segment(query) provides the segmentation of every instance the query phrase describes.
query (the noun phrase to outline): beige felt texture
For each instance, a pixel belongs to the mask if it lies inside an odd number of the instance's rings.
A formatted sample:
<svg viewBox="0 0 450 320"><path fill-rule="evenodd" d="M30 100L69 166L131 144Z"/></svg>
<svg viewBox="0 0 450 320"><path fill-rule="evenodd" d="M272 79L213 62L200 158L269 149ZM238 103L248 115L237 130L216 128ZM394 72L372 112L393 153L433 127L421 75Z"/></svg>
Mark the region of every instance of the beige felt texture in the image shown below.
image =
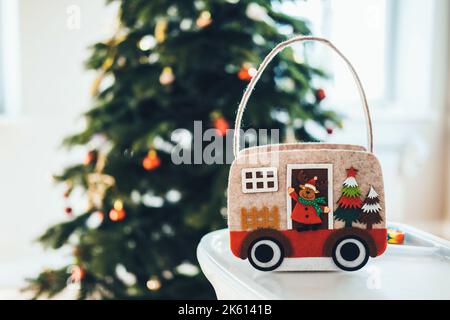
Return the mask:
<svg viewBox="0 0 450 320"><path fill-rule="evenodd" d="M247 155L255 153L268 152L274 151L293 150L301 150L308 149L306 150L328 149L328 150L333 149L361 151L366 151L365 147L355 145L345 144L340 144L318 143L289 143L285 144L271 145L251 147L240 151L239 156L243 155Z"/></svg>
<svg viewBox="0 0 450 320"><path fill-rule="evenodd" d="M270 210L273 206L278 206L280 214L280 229L287 229L287 164L333 164L333 178L332 185L333 191L332 212L337 209L337 202L341 195L342 185L347 176L346 169L353 167L359 171L356 177L361 193L361 200L365 199L371 184L379 195L381 209L380 215L383 219L382 223L374 225L373 228L385 228L385 201L383 180L381 168L378 160L373 153L366 152L364 148L358 146L314 143L315 144L290 144L269 146L269 150L277 149L279 151L267 152L268 147L258 147L242 150L231 166L229 178L228 193L228 223L230 230L241 230L241 208L251 209L253 207L260 209L267 206ZM278 192L250 193L242 193L241 170L245 168L258 168L261 167L278 167ZM344 227L342 222L334 221L334 229ZM355 226L363 226L355 223Z"/></svg>

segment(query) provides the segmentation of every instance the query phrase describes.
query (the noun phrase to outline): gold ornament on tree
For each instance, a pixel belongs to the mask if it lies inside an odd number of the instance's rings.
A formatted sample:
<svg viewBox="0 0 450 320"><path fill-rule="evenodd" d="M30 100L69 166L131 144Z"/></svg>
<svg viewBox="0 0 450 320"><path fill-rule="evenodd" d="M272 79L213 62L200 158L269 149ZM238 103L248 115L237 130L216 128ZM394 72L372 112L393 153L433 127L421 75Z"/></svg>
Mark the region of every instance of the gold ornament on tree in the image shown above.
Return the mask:
<svg viewBox="0 0 450 320"><path fill-rule="evenodd" d="M88 203L89 209L95 208L100 209L102 206L102 204L106 191L115 184L115 180L112 176L108 175L102 173L106 163L106 156L99 152L95 169L95 172L87 175L87 180L88 186L87 191Z"/></svg>
<svg viewBox="0 0 450 320"><path fill-rule="evenodd" d="M113 65L115 60L116 51L115 47L126 39L126 34L120 34L120 29L118 29L113 37L105 44L109 46L107 57L104 61L97 76L94 80L91 86L90 91L91 96L94 96L98 94L100 86L107 72Z"/></svg>
<svg viewBox="0 0 450 320"><path fill-rule="evenodd" d="M155 149L150 149L147 155L144 159L142 163L143 166L145 170L150 171L157 169L161 164L161 160L158 155Z"/></svg>
<svg viewBox="0 0 450 320"><path fill-rule="evenodd" d="M160 76L159 80L162 85L168 85L172 84L175 80L176 77L175 76L171 67L165 67L162 72Z"/></svg>
<svg viewBox="0 0 450 320"><path fill-rule="evenodd" d="M211 24L212 22L211 13L208 11L202 11L199 16L197 20L196 19L196 24L199 28L203 28Z"/></svg>
<svg viewBox="0 0 450 320"><path fill-rule="evenodd" d="M91 96L94 96L98 94L100 86L102 82L105 77L106 73L109 69L114 63L114 58L111 56L107 57L102 65L99 73L95 79L94 80L91 86L90 91Z"/></svg>
<svg viewBox="0 0 450 320"><path fill-rule="evenodd" d="M165 41L167 32L168 24L167 20L161 18L157 20L155 28L155 38L158 43L161 43Z"/></svg>

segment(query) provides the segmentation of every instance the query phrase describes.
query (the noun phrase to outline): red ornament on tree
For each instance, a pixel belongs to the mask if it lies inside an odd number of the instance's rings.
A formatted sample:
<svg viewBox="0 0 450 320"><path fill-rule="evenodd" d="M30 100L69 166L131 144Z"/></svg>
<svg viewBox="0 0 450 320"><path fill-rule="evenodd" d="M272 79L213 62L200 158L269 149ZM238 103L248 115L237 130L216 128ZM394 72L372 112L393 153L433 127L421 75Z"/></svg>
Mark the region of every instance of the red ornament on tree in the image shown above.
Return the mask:
<svg viewBox="0 0 450 320"><path fill-rule="evenodd" d="M239 70L238 74L238 78L241 80L245 81L249 81L256 75L257 71L254 67L245 66L245 65Z"/></svg>
<svg viewBox="0 0 450 320"><path fill-rule="evenodd" d="M326 130L329 135L333 134L333 128L327 128Z"/></svg>
<svg viewBox="0 0 450 320"><path fill-rule="evenodd" d="M69 216L72 216L73 215L73 211L71 207L66 207L65 209L65 213Z"/></svg>
<svg viewBox="0 0 450 320"><path fill-rule="evenodd" d="M226 135L228 128L229 130L229 125L225 118L222 116L218 117L214 120L214 126L216 129L219 135L224 136Z"/></svg>
<svg viewBox="0 0 450 320"><path fill-rule="evenodd" d="M85 158L83 162L84 165L88 165L95 161L97 157L97 152L93 150L92 150L87 153Z"/></svg>
<svg viewBox="0 0 450 320"><path fill-rule="evenodd" d="M326 98L326 94L324 89L317 89L315 95L317 100L320 101L324 100Z"/></svg>
<svg viewBox="0 0 450 320"><path fill-rule="evenodd" d="M157 154L155 150L154 151L153 149L149 151L147 156L144 159L142 163L143 167L148 171L154 170L160 166L161 165L161 161Z"/></svg>
<svg viewBox="0 0 450 320"><path fill-rule="evenodd" d="M86 272L83 267L75 265L76 266L72 266L70 271L71 275L69 278L69 282L72 283L78 283L82 281L85 278Z"/></svg>
<svg viewBox="0 0 450 320"><path fill-rule="evenodd" d="M114 203L114 207L109 213L109 217L112 221L117 222L122 220L125 219L126 215L126 213L123 207L123 202L120 200L116 200Z"/></svg>
<svg viewBox="0 0 450 320"><path fill-rule="evenodd" d="M109 213L109 217L111 221L116 222L124 220L126 216L126 213L124 209L120 210L112 209Z"/></svg>

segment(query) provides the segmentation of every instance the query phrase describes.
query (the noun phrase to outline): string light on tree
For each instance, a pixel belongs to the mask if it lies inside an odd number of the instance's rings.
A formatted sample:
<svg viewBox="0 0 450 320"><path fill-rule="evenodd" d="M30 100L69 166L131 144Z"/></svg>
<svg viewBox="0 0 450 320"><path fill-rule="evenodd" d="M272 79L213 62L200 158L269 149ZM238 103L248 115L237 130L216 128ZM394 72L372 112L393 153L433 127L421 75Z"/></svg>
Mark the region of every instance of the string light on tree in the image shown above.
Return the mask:
<svg viewBox="0 0 450 320"><path fill-rule="evenodd" d="M174 5L172 6L170 6L167 11L167 14L172 17L175 17L179 15L179 12L176 6Z"/></svg>
<svg viewBox="0 0 450 320"><path fill-rule="evenodd" d="M101 211L96 211L95 213L94 211L86 221L86 224L88 228L92 229L96 229L97 228L101 225L104 220L104 213Z"/></svg>
<svg viewBox="0 0 450 320"><path fill-rule="evenodd" d="M96 213L100 222L102 222L104 219L104 213L101 211L99 211Z"/></svg>
<svg viewBox="0 0 450 320"><path fill-rule="evenodd" d="M116 267L115 272L117 277L124 283L128 286L133 286L136 284L137 280L136 276L132 273L127 270L124 265L120 264L119 263Z"/></svg>
<svg viewBox="0 0 450 320"><path fill-rule="evenodd" d="M164 67L162 72L159 78L160 83L165 86L168 85L172 84L175 80L176 78L171 67Z"/></svg>
<svg viewBox="0 0 450 320"><path fill-rule="evenodd" d="M117 64L119 67L123 67L125 66L127 61L126 57L122 56L120 56L117 60Z"/></svg>
<svg viewBox="0 0 450 320"><path fill-rule="evenodd" d="M246 11L246 15L251 19L257 21L265 22L269 24L273 21L272 20L268 15L267 10L263 7L256 3L250 3L247 7Z"/></svg>
<svg viewBox="0 0 450 320"><path fill-rule="evenodd" d="M169 270L164 270L162 273L163 278L167 280L172 280L174 277L173 273Z"/></svg>
<svg viewBox="0 0 450 320"><path fill-rule="evenodd" d="M154 63L158 62L159 58L160 57L158 53L154 52L153 53L149 55L145 62L145 63L152 64L156 64Z"/></svg>
<svg viewBox="0 0 450 320"><path fill-rule="evenodd" d="M145 170L150 171L157 169L161 164L161 161L158 155L157 154L156 150L152 149L151 149L148 153L146 157L144 159L142 164Z"/></svg>
<svg viewBox="0 0 450 320"><path fill-rule="evenodd" d="M190 29L191 29L192 25L193 25L193 21L190 19L187 18L183 19L180 23L180 29L184 31L186 31Z"/></svg>
<svg viewBox="0 0 450 320"><path fill-rule="evenodd" d="M197 20L196 19L196 24L199 28L203 28L211 24L212 22L211 13L208 11L202 11L199 16Z"/></svg>
<svg viewBox="0 0 450 320"><path fill-rule="evenodd" d="M166 37L167 30L168 26L168 23L166 19L161 18L156 22L155 31L155 38L157 42L157 43L161 43L165 41Z"/></svg>
<svg viewBox="0 0 450 320"><path fill-rule="evenodd" d="M156 291L160 289L161 287L161 283L159 279L155 276L153 277L152 277L147 281L146 285L148 289L148 290L152 291Z"/></svg>
<svg viewBox="0 0 450 320"><path fill-rule="evenodd" d="M154 37L150 35L147 35L142 38L141 39L138 44L139 48L143 51L147 51L153 49L156 45L157 41L156 41L155 37Z"/></svg>
<svg viewBox="0 0 450 320"><path fill-rule="evenodd" d="M119 199L115 201L114 204L114 209L118 211L124 210L123 209L123 204L122 200Z"/></svg>

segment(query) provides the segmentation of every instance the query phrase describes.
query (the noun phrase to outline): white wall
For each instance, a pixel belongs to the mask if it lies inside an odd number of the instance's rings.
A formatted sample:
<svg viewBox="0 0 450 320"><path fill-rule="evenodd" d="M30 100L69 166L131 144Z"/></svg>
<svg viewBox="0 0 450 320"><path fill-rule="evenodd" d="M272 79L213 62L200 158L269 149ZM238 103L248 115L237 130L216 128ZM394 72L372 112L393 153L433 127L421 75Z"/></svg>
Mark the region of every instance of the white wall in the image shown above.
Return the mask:
<svg viewBox="0 0 450 320"><path fill-rule="evenodd" d="M18 2L19 28L19 60L21 82L17 84L20 94L19 115L13 119L0 120L0 282L2 274L1 270L18 261L32 262L37 266L41 256L39 247L31 242L51 224L67 219L64 212L63 188L54 186L50 175L63 167L67 162L67 153L59 148L62 138L70 133L74 133L82 124L80 114L90 106L89 87L95 74L85 71L83 64L88 56L87 46L112 35L115 7L105 8L105 0L22 0ZM81 25L79 30L72 30L67 27L67 8L72 5L77 5L81 10Z"/></svg>
<svg viewBox="0 0 450 320"><path fill-rule="evenodd" d="M375 151L382 165L385 184L386 202L388 220L411 224L443 236L450 236L449 225L442 222L446 216L446 200L448 182L447 175L449 160L446 156L448 146L445 142L446 137L445 122L448 112L445 102L448 94L446 91L448 83L447 73L449 57L448 48L450 34L448 30L450 7L447 0L398 0L399 11L396 21L398 38L392 74L395 78L395 96L387 106L372 104ZM354 114L343 132L339 132L332 138L341 142L345 141L360 144L365 142L364 128L362 119L357 121L360 111L354 107L359 112ZM419 27L415 22L419 20L422 22ZM449 230L443 231L444 226Z"/></svg>

